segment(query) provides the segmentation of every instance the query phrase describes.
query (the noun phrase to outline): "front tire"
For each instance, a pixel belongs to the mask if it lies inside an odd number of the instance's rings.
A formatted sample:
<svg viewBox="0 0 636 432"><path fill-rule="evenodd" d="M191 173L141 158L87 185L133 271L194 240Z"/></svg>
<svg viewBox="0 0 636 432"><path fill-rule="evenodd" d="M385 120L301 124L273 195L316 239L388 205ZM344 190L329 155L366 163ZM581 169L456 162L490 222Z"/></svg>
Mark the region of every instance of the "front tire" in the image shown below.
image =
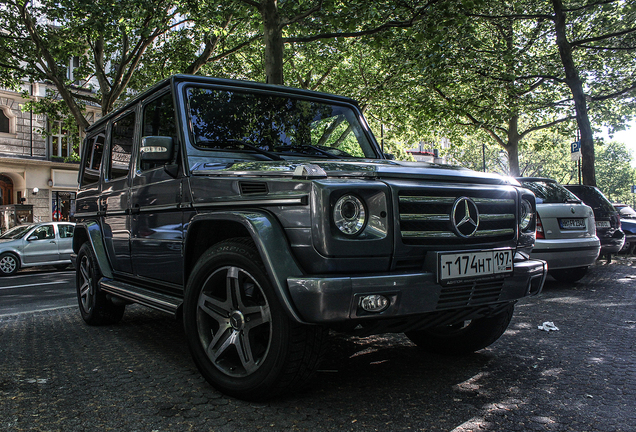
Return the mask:
<svg viewBox="0 0 636 432"><path fill-rule="evenodd" d="M440 327L430 329L406 332L405 335L420 348L431 353L450 355L467 355L491 345L505 332L512 318L514 310L514 304L510 304L507 308L495 315L476 319L450 326Z"/></svg>
<svg viewBox="0 0 636 432"><path fill-rule="evenodd" d="M79 308L83 319L88 325L100 325L115 324L121 320L125 311L125 305L114 305L99 288L99 282L101 275L97 262L90 244L87 242L82 245L77 256L76 285Z"/></svg>
<svg viewBox="0 0 636 432"><path fill-rule="evenodd" d="M560 282L576 282L583 278L587 274L588 267L579 267L575 268L561 269L550 270L549 273L554 279Z"/></svg>
<svg viewBox="0 0 636 432"><path fill-rule="evenodd" d="M7 252L0 255L0 275L5 276L9 276L15 274L19 270L20 266L20 262L17 256L12 253Z"/></svg>
<svg viewBox="0 0 636 432"><path fill-rule="evenodd" d="M302 325L292 321L282 308L258 254L250 239L239 238L222 242L212 247L202 256L193 270L186 289L183 312L186 336L195 364L209 383L224 393L244 400L263 400L303 384L312 376L324 352L324 344L327 333L322 327Z"/></svg>

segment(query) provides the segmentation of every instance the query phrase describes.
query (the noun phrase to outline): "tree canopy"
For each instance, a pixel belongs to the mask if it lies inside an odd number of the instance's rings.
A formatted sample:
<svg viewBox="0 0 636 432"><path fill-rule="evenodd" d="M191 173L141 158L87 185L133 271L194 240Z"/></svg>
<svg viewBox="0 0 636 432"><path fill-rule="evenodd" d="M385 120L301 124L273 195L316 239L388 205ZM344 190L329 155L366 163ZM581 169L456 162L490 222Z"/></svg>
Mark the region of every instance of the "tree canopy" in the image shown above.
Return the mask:
<svg viewBox="0 0 636 432"><path fill-rule="evenodd" d="M81 128L88 126L83 109L85 104L96 104L106 114L128 96L173 73L191 73L258 80L347 95L358 99L374 130L390 152L406 157L404 150L422 141L434 144L448 139L465 153L491 148L509 164L508 173L521 176L528 169L526 152L540 153L558 150L556 142L545 136L573 136L579 128L583 149L583 182L595 184L593 128L620 129L633 118L636 108L636 25L636 4L617 0L568 0L500 2L493 0L364 1L308 0L281 2L274 0L235 0L221 3L187 0L123 0L118 2L77 0L5 0L0 8L0 26L14 31L0 33L0 86L15 87L22 81L47 81L57 89L45 108L60 111L60 100Z"/></svg>

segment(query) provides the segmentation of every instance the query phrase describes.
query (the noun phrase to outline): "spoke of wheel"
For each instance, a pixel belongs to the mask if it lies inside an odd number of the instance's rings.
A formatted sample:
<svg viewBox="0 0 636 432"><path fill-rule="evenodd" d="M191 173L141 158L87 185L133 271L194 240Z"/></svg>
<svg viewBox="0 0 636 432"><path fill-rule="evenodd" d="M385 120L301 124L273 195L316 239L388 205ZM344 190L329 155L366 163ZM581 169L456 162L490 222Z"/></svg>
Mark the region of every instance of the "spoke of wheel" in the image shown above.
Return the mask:
<svg viewBox="0 0 636 432"><path fill-rule="evenodd" d="M246 308L244 315L246 319L244 330L247 333L256 327L271 321L270 310L268 305L264 305L266 306L261 306Z"/></svg>
<svg viewBox="0 0 636 432"><path fill-rule="evenodd" d="M217 299L207 295L205 293L201 293L199 299L198 307L203 312L218 323L221 327L225 326L229 326L229 317L231 310L231 303L227 300L222 302Z"/></svg>
<svg viewBox="0 0 636 432"><path fill-rule="evenodd" d="M230 267L227 269L226 280L226 289L227 299L231 302L232 308L241 310L240 309L239 301L240 297L240 288L238 279L239 271L238 267Z"/></svg>
<svg viewBox="0 0 636 432"><path fill-rule="evenodd" d="M85 311L87 312L91 309L92 297L92 282L90 276L90 264L87 259L82 261L80 266L80 270L82 282L80 289L80 297Z"/></svg>
<svg viewBox="0 0 636 432"><path fill-rule="evenodd" d="M209 358L214 362L230 347L235 345L236 332L228 328L220 329L214 337L208 346L206 352Z"/></svg>
<svg viewBox="0 0 636 432"><path fill-rule="evenodd" d="M246 372L249 374L256 370L257 368L253 355L252 350L249 339L248 334L238 334L235 342L236 348L241 362Z"/></svg>

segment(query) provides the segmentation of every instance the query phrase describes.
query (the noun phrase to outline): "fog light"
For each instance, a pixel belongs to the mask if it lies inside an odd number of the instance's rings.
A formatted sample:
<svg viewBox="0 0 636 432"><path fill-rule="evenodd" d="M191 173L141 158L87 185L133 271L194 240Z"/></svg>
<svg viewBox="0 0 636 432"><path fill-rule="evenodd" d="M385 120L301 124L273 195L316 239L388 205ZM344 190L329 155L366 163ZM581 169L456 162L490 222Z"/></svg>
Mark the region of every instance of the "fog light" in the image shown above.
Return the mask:
<svg viewBox="0 0 636 432"><path fill-rule="evenodd" d="M370 312L381 312L387 309L390 303L388 298L384 296L380 295L368 295L361 298L360 305L365 311Z"/></svg>

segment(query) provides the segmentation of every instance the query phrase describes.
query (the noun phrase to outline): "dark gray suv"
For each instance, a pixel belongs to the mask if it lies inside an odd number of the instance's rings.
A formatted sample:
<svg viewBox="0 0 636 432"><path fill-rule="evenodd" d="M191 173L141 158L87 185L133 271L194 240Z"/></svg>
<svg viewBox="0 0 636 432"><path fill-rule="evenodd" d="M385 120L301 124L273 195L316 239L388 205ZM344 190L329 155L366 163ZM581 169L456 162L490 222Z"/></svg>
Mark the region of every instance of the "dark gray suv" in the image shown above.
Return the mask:
<svg viewBox="0 0 636 432"><path fill-rule="evenodd" d="M545 262L528 258L535 239L535 196L513 180L440 165L386 160L354 100L343 97L264 84L190 76L176 76L161 82L89 128L83 147L74 242L79 306L83 319L92 326L120 321L126 304L135 302L182 318L192 357L205 378L219 390L244 399L265 399L305 382L317 367L330 329L362 336L390 332L404 332L415 344L429 351L456 354L470 353L490 345L505 331L517 300L540 292L546 275Z"/></svg>

